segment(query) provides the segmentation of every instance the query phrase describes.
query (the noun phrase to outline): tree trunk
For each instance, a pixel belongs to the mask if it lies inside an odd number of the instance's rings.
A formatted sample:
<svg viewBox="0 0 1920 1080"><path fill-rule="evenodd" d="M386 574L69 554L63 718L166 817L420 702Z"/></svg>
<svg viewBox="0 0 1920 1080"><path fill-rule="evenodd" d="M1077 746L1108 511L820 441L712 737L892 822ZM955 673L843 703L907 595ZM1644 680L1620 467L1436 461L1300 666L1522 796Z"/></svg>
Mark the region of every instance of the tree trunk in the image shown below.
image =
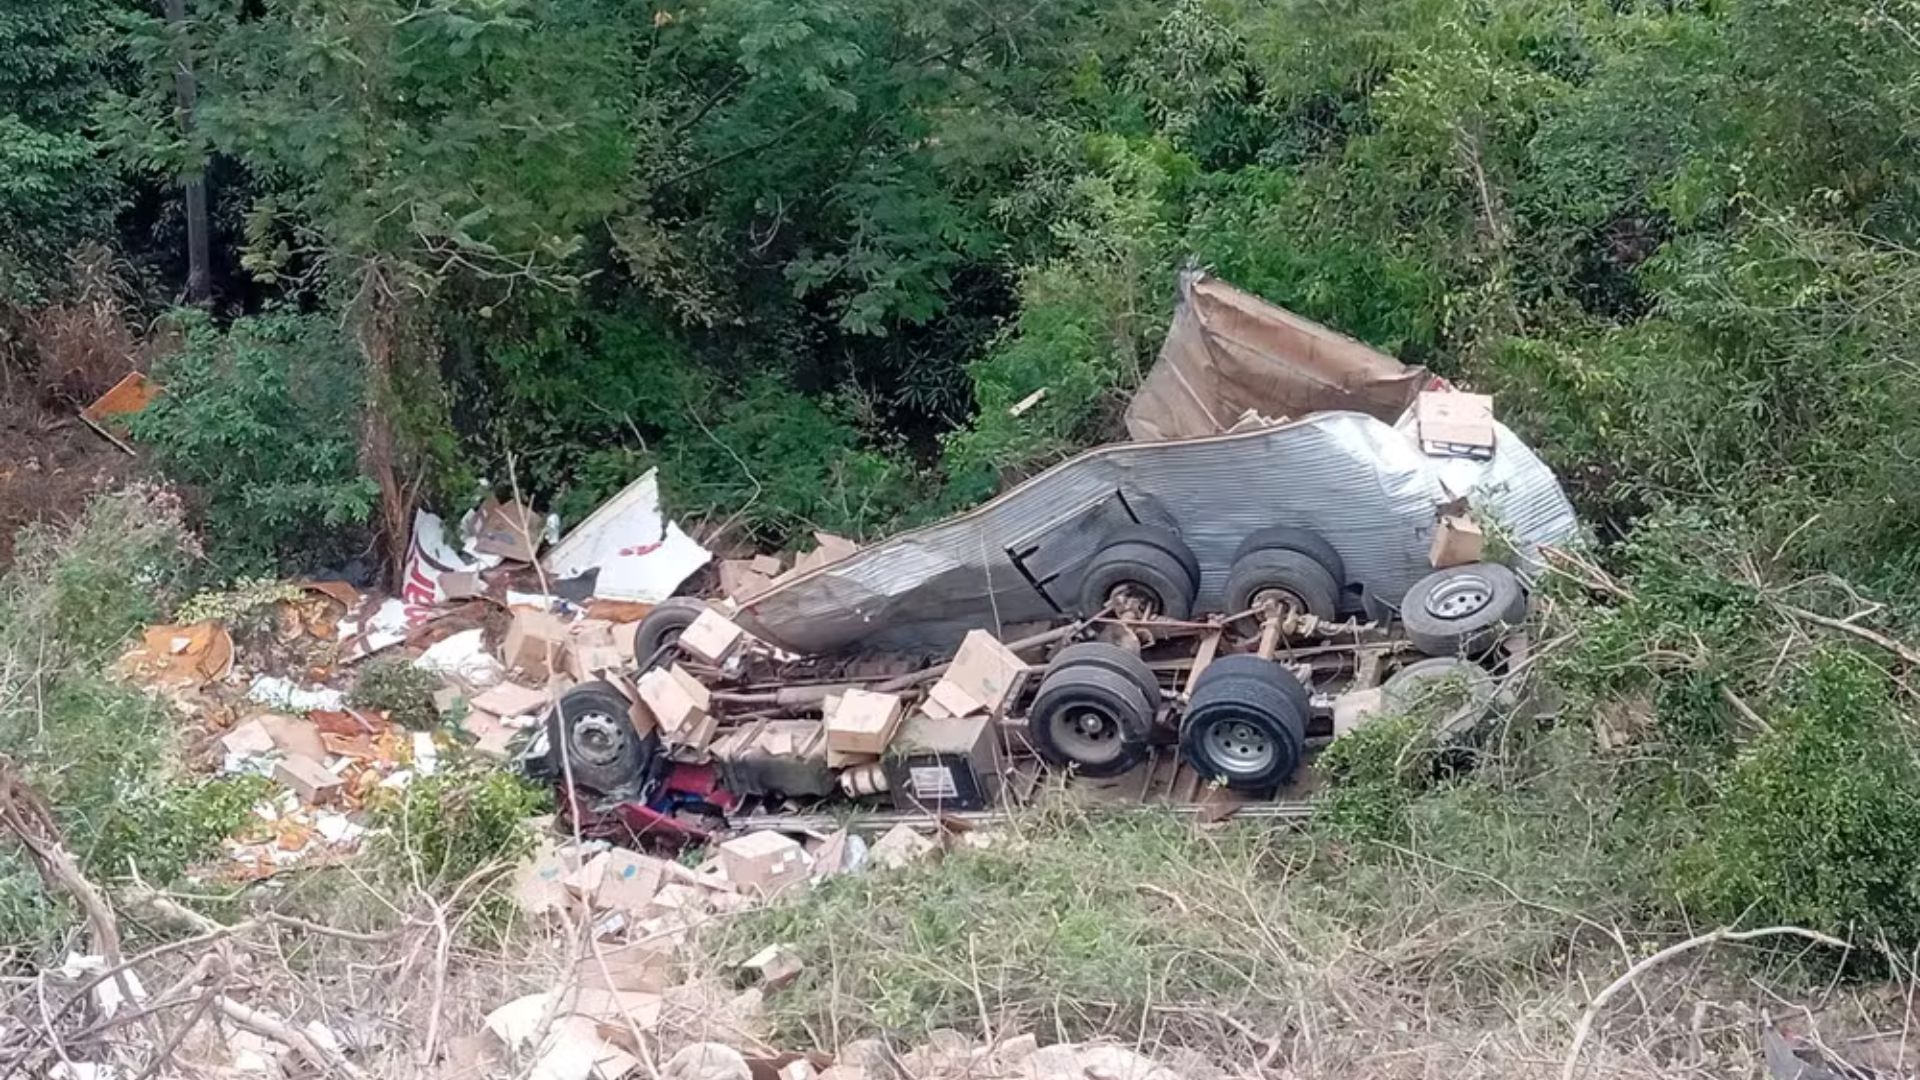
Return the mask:
<svg viewBox="0 0 1920 1080"><path fill-rule="evenodd" d="M209 226L205 178L202 170L197 169L182 178L188 235L188 273L185 299L191 304L205 304L210 293L209 248ZM190 50L185 42L186 0L164 0L166 19L176 36L174 81L175 85L177 122L186 141L191 143L197 94L197 83Z"/></svg>
<svg viewBox="0 0 1920 1080"><path fill-rule="evenodd" d="M401 298L384 266L369 261L363 269L353 319L357 341L366 363L366 400L360 450L363 468L379 487L379 528L387 579L395 596L402 590L415 506L415 487L404 480L400 450L389 412L396 405L393 371L402 347L404 314Z"/></svg>

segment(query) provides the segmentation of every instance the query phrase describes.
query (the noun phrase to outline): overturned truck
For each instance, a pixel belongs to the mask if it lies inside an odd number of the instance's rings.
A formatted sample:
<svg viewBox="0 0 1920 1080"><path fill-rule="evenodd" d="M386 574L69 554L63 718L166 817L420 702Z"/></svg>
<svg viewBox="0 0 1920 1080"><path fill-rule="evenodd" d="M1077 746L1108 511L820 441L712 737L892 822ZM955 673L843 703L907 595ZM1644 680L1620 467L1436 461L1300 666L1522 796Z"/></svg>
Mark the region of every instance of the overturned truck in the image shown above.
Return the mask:
<svg viewBox="0 0 1920 1080"><path fill-rule="evenodd" d="M1524 578L1543 546L1572 538L1578 523L1552 472L1473 395L1199 273L1188 273L1162 355L1126 415L1131 442L1099 447L1045 471L973 510L788 576L735 604L680 597L654 609L636 635L635 662L646 682L662 664L702 708L708 743L678 758L699 760L725 731L772 722L831 725L849 690L892 695L912 718L954 718L934 690L968 634L984 631L1038 672L984 710L1002 763L1029 750L1049 765L1094 778L1126 773L1161 748L1172 748L1200 780L1247 792L1272 792L1293 777L1311 744L1334 733L1340 701L1377 688L1389 703L1441 678L1465 683L1467 710L1485 702L1527 608ZM677 755L671 733L644 731L637 697L611 682L576 689L553 718L545 764L604 794L645 797ZM718 618L751 646L724 656L681 635ZM1462 557L1449 530L1477 538L1483 527L1499 538L1504 563ZM929 771L930 796L894 790L896 805L941 806L958 785ZM771 795L823 794L828 782L788 778ZM865 763L828 749L820 758L828 778ZM841 790L894 786L881 769ZM1464 738L1473 722L1464 712L1446 721Z"/></svg>

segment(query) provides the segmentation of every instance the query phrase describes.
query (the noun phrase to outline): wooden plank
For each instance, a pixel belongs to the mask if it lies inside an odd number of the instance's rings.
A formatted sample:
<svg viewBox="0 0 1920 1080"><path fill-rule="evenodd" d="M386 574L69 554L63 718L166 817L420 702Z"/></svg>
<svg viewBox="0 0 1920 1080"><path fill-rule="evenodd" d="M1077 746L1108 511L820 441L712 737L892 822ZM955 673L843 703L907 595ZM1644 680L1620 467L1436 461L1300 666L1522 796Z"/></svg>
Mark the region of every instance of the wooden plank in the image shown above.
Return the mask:
<svg viewBox="0 0 1920 1080"><path fill-rule="evenodd" d="M1216 629L1202 638L1188 674L1184 690L1185 695L1190 697L1200 676L1216 656L1221 640L1223 631Z"/></svg>

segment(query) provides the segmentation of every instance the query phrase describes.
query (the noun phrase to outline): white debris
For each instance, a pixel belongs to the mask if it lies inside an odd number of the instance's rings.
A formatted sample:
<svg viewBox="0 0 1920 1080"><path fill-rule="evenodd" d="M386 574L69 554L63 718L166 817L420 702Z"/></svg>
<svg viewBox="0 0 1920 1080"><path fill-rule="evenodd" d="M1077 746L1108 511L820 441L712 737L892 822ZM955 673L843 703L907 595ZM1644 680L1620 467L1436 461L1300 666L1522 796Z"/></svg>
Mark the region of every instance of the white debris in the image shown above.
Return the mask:
<svg viewBox="0 0 1920 1080"><path fill-rule="evenodd" d="M423 776L433 776L438 770L438 751L431 734L427 732L414 732L412 736L412 751L414 771Z"/></svg>
<svg viewBox="0 0 1920 1080"><path fill-rule="evenodd" d="M657 604L673 595L683 581L711 559L712 554L662 515L657 471L652 469L598 508L549 551L542 563L551 577L566 580L598 568L594 596L604 598Z"/></svg>
<svg viewBox="0 0 1920 1080"><path fill-rule="evenodd" d="M313 823L316 831L328 844L349 844L357 842L364 836L366 829L343 814L325 810L317 810L313 816Z"/></svg>
<svg viewBox="0 0 1920 1080"><path fill-rule="evenodd" d="M483 629L475 628L451 635L425 650L414 662L415 667L457 680L474 689L483 689L496 685L506 678L505 668L487 647Z"/></svg>
<svg viewBox="0 0 1920 1080"><path fill-rule="evenodd" d="M247 696L250 700L288 711L303 712L318 710L342 710L345 705L345 695L339 690L324 687L312 688L302 687L285 677L262 675L255 679L249 688Z"/></svg>
<svg viewBox="0 0 1920 1080"><path fill-rule="evenodd" d="M96 1004L102 1016L112 1018L128 1000L128 996L136 1003L146 1001L147 992L135 973L129 969L99 982L93 989ZM98 975L108 970L108 965L104 957L70 952L58 971L64 978L78 980Z"/></svg>

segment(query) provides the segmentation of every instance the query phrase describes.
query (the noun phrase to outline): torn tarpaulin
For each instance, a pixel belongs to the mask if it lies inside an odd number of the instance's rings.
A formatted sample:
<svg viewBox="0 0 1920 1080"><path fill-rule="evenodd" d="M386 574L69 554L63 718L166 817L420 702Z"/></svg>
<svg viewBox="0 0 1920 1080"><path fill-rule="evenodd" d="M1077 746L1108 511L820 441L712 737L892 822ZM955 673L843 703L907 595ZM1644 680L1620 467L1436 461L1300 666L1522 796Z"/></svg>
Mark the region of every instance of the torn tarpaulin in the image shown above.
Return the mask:
<svg viewBox="0 0 1920 1080"><path fill-rule="evenodd" d="M672 595L683 581L712 558L709 552L662 515L656 470L651 470L602 505L550 550L542 562L548 574L563 581L598 569L594 597L656 604Z"/></svg>

